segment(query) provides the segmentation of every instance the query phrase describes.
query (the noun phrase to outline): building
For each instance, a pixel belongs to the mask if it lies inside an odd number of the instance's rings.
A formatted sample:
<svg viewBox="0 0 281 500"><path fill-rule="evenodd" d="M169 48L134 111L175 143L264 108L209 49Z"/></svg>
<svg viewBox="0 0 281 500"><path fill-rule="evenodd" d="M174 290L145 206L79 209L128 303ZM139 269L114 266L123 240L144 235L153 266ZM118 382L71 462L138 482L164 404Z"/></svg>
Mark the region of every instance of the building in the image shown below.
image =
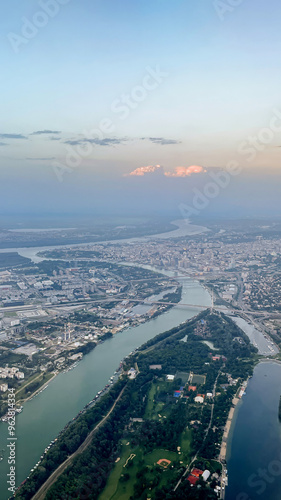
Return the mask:
<svg viewBox="0 0 281 500"><path fill-rule="evenodd" d="M188 391L193 391L194 393L197 389L198 388L194 385L189 385L188 387Z"/></svg>
<svg viewBox="0 0 281 500"><path fill-rule="evenodd" d="M8 389L8 384L4 383L5 384L1 384L0 387L0 391L2 392L6 392Z"/></svg>
<svg viewBox="0 0 281 500"><path fill-rule="evenodd" d="M201 476L203 475L203 471L199 469L195 468L193 468L190 475L189 475L187 479L190 483L192 486L196 485L196 484Z"/></svg>
<svg viewBox="0 0 281 500"><path fill-rule="evenodd" d="M178 397L177 398L181 396L181 392L182 391L178 390L174 392L174 397Z"/></svg>
<svg viewBox="0 0 281 500"><path fill-rule="evenodd" d="M130 370L128 372L128 376L131 380L132 379L136 378L137 373L135 369L134 368L130 368Z"/></svg>
<svg viewBox="0 0 281 500"><path fill-rule="evenodd" d="M202 475L202 478L205 480L203 481L207 481L208 480L210 476L210 472L209 470L205 470Z"/></svg>
<svg viewBox="0 0 281 500"><path fill-rule="evenodd" d="M198 483L199 478L194 476L190 474L187 479L190 483L192 486L196 485L197 481Z"/></svg>
<svg viewBox="0 0 281 500"><path fill-rule="evenodd" d="M192 475L199 478L203 473L203 471L197 468L193 468L191 472Z"/></svg>

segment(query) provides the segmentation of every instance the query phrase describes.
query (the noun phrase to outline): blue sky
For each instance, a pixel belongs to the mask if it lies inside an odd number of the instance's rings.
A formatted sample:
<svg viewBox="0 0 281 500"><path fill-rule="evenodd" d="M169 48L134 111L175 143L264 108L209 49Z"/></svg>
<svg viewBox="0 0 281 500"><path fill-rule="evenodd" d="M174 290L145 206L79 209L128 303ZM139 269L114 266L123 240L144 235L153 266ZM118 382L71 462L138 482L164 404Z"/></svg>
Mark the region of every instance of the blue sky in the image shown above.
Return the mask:
<svg viewBox="0 0 281 500"><path fill-rule="evenodd" d="M76 198L78 207L84 188L90 201L89 185L112 198L120 192L124 194L140 189L140 179L136 177L128 179L124 175L146 165L163 165L163 172L175 172L178 166L223 167L235 157L248 170L258 172L257 178L269 171L279 176L281 136L276 130L268 142L263 144L250 162L238 151L239 145L269 126L275 110L281 109L280 94L281 70L279 60L281 45L280 24L281 4L277 0L267 3L262 0L243 0L235 7L229 7L229 0L151 0L48 0L10 0L3 4L0 22L2 69L0 83L1 92L0 169L2 182L0 188L0 212L10 205L9 197L15 188L25 186L18 208L33 210L31 199L36 200L38 190L46 189L53 195L58 208L79 188ZM174 179L166 177L164 189L178 191ZM150 189L156 188L155 176L150 176ZM54 164L62 166L59 180ZM194 175L185 178L190 189ZM219 17L218 10L223 4L227 8ZM55 8L54 15L47 14L48 6ZM155 71L165 76L153 79ZM123 104L128 95L130 104ZM149 89L144 87L144 82L149 82ZM89 148L81 154L80 148Z"/></svg>

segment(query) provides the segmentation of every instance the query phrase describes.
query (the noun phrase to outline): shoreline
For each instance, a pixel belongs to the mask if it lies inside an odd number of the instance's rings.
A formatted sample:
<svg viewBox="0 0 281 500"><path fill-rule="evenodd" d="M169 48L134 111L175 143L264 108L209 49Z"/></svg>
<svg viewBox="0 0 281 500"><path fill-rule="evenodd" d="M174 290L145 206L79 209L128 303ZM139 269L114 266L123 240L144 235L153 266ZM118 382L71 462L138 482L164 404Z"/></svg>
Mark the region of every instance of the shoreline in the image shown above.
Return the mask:
<svg viewBox="0 0 281 500"><path fill-rule="evenodd" d="M224 432L222 437L221 446L219 457L219 461L223 463L226 463L227 452L228 450L227 449L229 445L229 437L232 425L232 423L238 403L239 403L242 397L238 397L237 394L240 393L240 392L242 388L246 389L247 385L240 384L241 385L237 391L236 396L234 397L232 401L232 405L230 409L226 423L224 427ZM248 384L249 379L247 379L247 384Z"/></svg>
<svg viewBox="0 0 281 500"><path fill-rule="evenodd" d="M32 399L32 398L36 396L48 386L51 381L53 381L53 379L61 372L56 372L58 373L53 373L53 376L46 382L41 386L33 393L25 399L20 399L16 402L19 403L22 405L23 405L28 401Z"/></svg>
<svg viewBox="0 0 281 500"><path fill-rule="evenodd" d="M238 404L242 399L248 385L248 383L251 377L248 377L248 379L242 383L232 401L232 406L230 409L222 438L221 446L220 450L219 459L220 462L226 464L227 462L227 456L229 453L230 440L230 436L232 429L233 418L234 419ZM260 359L255 365L256 368L259 364L266 363L276 363L281 365L281 361L274 359L267 358L263 359ZM243 393L241 397L237 396L243 389Z"/></svg>

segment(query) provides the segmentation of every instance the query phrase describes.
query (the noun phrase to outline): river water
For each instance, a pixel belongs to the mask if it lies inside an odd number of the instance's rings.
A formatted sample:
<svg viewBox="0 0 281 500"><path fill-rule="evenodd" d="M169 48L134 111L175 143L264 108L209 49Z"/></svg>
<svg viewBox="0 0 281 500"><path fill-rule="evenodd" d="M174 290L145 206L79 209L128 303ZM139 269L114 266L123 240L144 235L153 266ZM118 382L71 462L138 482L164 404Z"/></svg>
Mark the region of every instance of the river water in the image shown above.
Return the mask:
<svg viewBox="0 0 281 500"><path fill-rule="evenodd" d="M254 369L254 375L250 380L245 394L239 403L236 410L227 452L227 458L229 478L229 485L226 490L226 500L281 500L281 424L278 418L278 409L281 390L281 364L270 362L262 362Z"/></svg>
<svg viewBox="0 0 281 500"><path fill-rule="evenodd" d="M25 404L23 412L16 417L17 432L17 477L16 481L19 485L27 476L39 459L46 446L54 439L65 425L70 420L105 386L122 359L132 351L156 335L174 327L185 321L198 313L198 308L175 306L167 312L146 323L119 333L114 337L99 345L89 354L84 357L73 370L58 375L43 392ZM210 295L200 284L188 278L177 278L183 285L181 302L185 304L197 304L208 307L211 303ZM6 482L6 475L8 471L8 456L7 447L8 427L6 422L0 422L0 450L4 449L4 458L0 463L0 499L4 500L9 497ZM174 273L164 273L172 276Z"/></svg>

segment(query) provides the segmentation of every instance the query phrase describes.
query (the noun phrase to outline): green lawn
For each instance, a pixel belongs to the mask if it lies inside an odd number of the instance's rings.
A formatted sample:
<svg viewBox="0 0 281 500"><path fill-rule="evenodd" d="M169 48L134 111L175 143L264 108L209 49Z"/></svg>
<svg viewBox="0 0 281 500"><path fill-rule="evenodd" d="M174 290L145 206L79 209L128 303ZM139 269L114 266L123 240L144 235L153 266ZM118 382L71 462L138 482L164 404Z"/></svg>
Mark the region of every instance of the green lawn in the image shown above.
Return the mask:
<svg viewBox="0 0 281 500"><path fill-rule="evenodd" d="M136 475L140 468L144 466L151 468L151 472L148 472L152 480L154 473L152 469L157 463L157 461L164 458L171 461L171 465L166 469L163 468L161 472L162 476L160 481L159 486L163 486L169 483L174 476L173 465L181 459L181 456L177 453L162 449L157 449L150 453L144 455L143 451L140 447L133 448L129 445L127 447L123 439L122 449L120 455L120 461L116 463L109 477L105 488L98 498L98 500L129 500L130 496L134 494L134 485L137 479ZM130 477L126 482L119 481L120 477L127 472ZM127 467L123 467L131 454L137 455L128 463Z"/></svg>
<svg viewBox="0 0 281 500"><path fill-rule="evenodd" d="M157 384L153 383L152 384L148 394L146 410L145 411L145 419L151 419L153 418L154 410L154 400L157 390Z"/></svg>
<svg viewBox="0 0 281 500"><path fill-rule="evenodd" d="M194 374L192 378L192 384L200 385L204 385L206 380L206 376L202 375L198 375Z"/></svg>
<svg viewBox="0 0 281 500"><path fill-rule="evenodd" d="M144 417L146 419L159 420L163 420L158 416L160 413L161 417L168 416L169 412L168 407L165 402L161 401L157 401L157 395L161 392L173 394L172 384L168 382L162 380L152 384L148 394L147 404Z"/></svg>
<svg viewBox="0 0 281 500"><path fill-rule="evenodd" d="M18 400L24 399L30 396L31 394L26 393L25 390L33 381L39 382L39 384L35 391L39 390L41 386L42 386L50 380L54 375L53 373L45 373L45 377L43 379L43 373L38 377L39 373L36 373L30 377L23 385L21 385L19 390L16 395L17 402Z"/></svg>
<svg viewBox="0 0 281 500"><path fill-rule="evenodd" d="M191 447L192 431L189 429L185 429L187 430L183 431L180 442L181 451L187 455L190 455L191 453Z"/></svg>
<svg viewBox="0 0 281 500"><path fill-rule="evenodd" d="M98 498L98 500L129 500L134 493L134 485L138 482L137 473L146 466L147 469L145 473L146 480L152 485L158 482L158 487L163 487L171 483L175 478L175 473L181 461L185 467L189 461L191 452L191 431L187 428L183 433L178 444L181 448L180 452L171 451L163 449L156 449L149 453L145 453L141 447L133 447L124 440L122 440L122 447L119 454L120 460L115 464L113 469L110 474L105 488ZM165 380L158 380L152 383L147 396L146 408L144 418L150 420L159 420L164 422L170 411L170 403L166 404L165 399L165 393L173 394L173 385ZM156 465L160 459L170 460L171 464L166 468ZM163 401L157 401L157 396L163 392ZM151 496L149 486L146 491L148 499ZM127 463L128 458L132 455L136 455L131 460Z"/></svg>
<svg viewBox="0 0 281 500"><path fill-rule="evenodd" d="M151 466L156 465L157 462L161 459L166 459L171 461L173 466L173 462L178 461L180 460L180 456L178 453L167 450L161 449L155 449L150 453L144 456L145 465Z"/></svg>
<svg viewBox="0 0 281 500"><path fill-rule="evenodd" d="M143 459L143 454L139 447L133 448L129 445L128 447L123 439L122 444L122 449L120 455L120 461L116 463L109 477L105 488L99 497L99 500L129 500L130 496L133 495L134 489L134 484L136 480L136 475L140 467L138 462ZM130 474L130 478L127 482L123 483L119 480L122 474L126 473ZM135 454L134 459L129 462L126 468L124 466L127 460L131 454Z"/></svg>

